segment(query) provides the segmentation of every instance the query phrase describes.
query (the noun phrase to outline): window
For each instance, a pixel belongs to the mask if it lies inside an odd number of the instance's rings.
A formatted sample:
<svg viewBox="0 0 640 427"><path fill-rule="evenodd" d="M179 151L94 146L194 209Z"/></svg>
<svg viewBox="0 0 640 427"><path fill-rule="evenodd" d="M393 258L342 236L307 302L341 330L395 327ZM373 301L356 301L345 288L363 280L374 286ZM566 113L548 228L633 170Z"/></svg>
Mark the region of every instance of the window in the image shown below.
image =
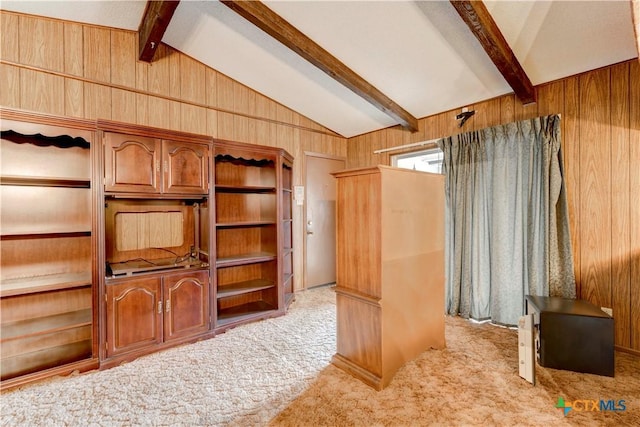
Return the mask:
<svg viewBox="0 0 640 427"><path fill-rule="evenodd" d="M435 173L442 174L443 152L438 148L431 148L429 149L406 153L391 155L391 165L395 167L404 168Z"/></svg>

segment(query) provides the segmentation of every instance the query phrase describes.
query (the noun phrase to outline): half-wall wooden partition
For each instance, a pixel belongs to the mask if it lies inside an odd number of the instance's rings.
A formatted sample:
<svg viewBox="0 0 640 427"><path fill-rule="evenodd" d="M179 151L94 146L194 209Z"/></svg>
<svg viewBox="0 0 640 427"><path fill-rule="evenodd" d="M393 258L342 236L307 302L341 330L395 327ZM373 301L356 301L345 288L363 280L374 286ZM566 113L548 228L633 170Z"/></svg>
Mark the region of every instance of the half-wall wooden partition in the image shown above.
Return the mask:
<svg viewBox="0 0 640 427"><path fill-rule="evenodd" d="M390 163L390 155L401 152L374 154L374 150L386 148L448 136L462 132L549 114L561 114L563 158L570 215L570 226L579 296L599 306L612 308L615 321L616 346L640 354L640 63L636 59L537 86L537 104L522 105L512 94L466 106L477 113L460 129L455 116L461 110L449 111L419 119L419 132L411 134L396 127L348 139L348 168Z"/></svg>

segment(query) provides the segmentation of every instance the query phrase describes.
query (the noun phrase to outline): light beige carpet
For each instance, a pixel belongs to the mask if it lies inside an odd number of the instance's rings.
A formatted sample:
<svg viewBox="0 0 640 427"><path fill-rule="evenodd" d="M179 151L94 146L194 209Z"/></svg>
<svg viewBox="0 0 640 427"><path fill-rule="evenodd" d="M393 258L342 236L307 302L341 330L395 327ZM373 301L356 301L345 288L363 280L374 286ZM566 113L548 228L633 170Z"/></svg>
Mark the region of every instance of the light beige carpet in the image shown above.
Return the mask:
<svg viewBox="0 0 640 427"><path fill-rule="evenodd" d="M335 351L335 294L327 287L299 293L287 316L238 327L213 339L160 352L109 370L49 380L0 395L2 426L214 426L413 426L432 425L451 426L578 425L582 426L617 425L640 426L640 358L622 353L616 353L616 378L611 378L538 367L538 384L534 387L517 376L517 336L515 331L484 324L474 324L459 318L446 318L447 349L427 351L401 369L386 390L377 392L329 363ZM588 412L570 411L566 417L555 406L559 396L567 400L625 400L626 410L622 412Z"/></svg>
<svg viewBox="0 0 640 427"><path fill-rule="evenodd" d="M298 293L287 315L238 327L212 339L159 352L111 369L63 378L59 377L0 395L0 412L3 426L215 426L232 424L241 425L264 425L294 398L308 387L330 360L335 351L335 293L327 287L316 290Z"/></svg>

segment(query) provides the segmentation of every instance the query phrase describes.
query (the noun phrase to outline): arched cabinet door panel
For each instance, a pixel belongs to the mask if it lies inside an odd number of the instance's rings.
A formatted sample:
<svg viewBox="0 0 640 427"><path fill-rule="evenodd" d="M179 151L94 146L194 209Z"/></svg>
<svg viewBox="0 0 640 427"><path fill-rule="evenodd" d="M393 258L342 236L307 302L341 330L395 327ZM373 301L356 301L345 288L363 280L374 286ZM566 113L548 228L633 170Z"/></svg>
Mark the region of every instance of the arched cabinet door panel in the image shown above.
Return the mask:
<svg viewBox="0 0 640 427"><path fill-rule="evenodd" d="M208 190L208 165L209 151L207 146L198 144L169 141L164 140L162 145L163 153L163 167L164 193L193 194L206 194Z"/></svg>
<svg viewBox="0 0 640 427"><path fill-rule="evenodd" d="M107 356L110 357L142 348L155 345L161 343L163 335L162 326L162 315L163 311L161 293L161 282L159 278L151 278L147 279L134 279L106 286L107 308Z"/></svg>
<svg viewBox="0 0 640 427"><path fill-rule="evenodd" d="M195 272L168 275L163 278L164 316L164 335L165 341L207 332L210 326L209 303L209 285L208 274L205 270Z"/></svg>
<svg viewBox="0 0 640 427"><path fill-rule="evenodd" d="M160 140L151 138L107 132L104 134L105 150L105 191L114 192L161 193L161 166L160 162L161 152Z"/></svg>

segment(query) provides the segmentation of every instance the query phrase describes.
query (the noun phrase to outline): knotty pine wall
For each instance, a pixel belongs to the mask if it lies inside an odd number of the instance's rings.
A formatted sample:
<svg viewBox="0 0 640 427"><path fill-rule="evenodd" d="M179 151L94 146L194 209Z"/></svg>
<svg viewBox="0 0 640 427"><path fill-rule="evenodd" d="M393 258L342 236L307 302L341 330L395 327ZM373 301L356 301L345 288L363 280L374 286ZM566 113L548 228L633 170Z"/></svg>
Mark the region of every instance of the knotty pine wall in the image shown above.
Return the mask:
<svg viewBox="0 0 640 427"><path fill-rule="evenodd" d="M222 139L284 148L295 157L294 185L303 185L302 164L305 151L346 157L346 139L216 71L161 43L151 64L137 61L137 38L134 32L1 11L0 80L0 105L37 112L90 119L99 118L207 135ZM302 208L293 204L295 289L302 289L303 253L303 237Z"/></svg>
<svg viewBox="0 0 640 427"><path fill-rule="evenodd" d="M467 106L477 112L460 130L454 117L460 110L450 111L421 119L418 133L410 134L396 127L348 139L348 167L361 167L378 164L390 164L389 153L373 154L373 150L452 135L457 133L539 116L560 113L562 118L562 144L570 219L570 226L579 296L600 306L613 308L617 346L640 353L640 63L636 59L539 86L537 86L537 104L523 106L512 94Z"/></svg>

